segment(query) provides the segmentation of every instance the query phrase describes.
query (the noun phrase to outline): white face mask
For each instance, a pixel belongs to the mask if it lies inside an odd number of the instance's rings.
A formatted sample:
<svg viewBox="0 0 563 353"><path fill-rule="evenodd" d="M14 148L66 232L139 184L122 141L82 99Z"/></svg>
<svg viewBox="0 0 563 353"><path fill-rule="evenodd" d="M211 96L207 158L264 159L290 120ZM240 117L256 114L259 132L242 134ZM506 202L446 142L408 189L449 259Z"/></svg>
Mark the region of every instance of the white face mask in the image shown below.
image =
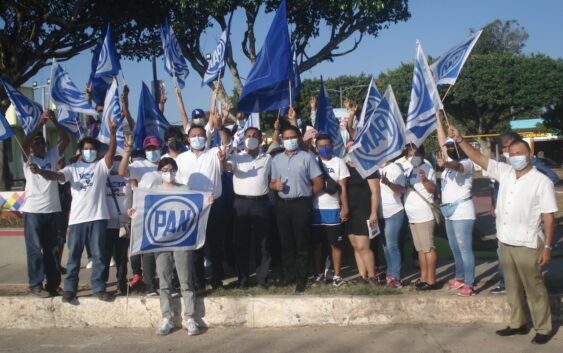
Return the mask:
<svg viewBox="0 0 563 353"><path fill-rule="evenodd" d="M176 172L162 172L161 175L164 182L171 183L175 181L175 178Z"/></svg>
<svg viewBox="0 0 563 353"><path fill-rule="evenodd" d="M203 126L205 122L204 119L205 118L194 118L193 120L193 124L197 126Z"/></svg>
<svg viewBox="0 0 563 353"><path fill-rule="evenodd" d="M259 145L259 141L257 138L253 137L249 137L244 141L245 145L245 147L249 150L253 150L257 149Z"/></svg>

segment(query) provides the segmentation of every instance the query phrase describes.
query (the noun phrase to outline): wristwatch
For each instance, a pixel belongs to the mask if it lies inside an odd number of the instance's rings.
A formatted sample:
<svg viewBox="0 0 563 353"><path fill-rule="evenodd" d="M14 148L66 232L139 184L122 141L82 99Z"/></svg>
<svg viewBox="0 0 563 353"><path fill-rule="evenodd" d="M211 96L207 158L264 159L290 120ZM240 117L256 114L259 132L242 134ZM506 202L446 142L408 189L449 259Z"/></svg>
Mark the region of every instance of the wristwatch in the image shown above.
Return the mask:
<svg viewBox="0 0 563 353"><path fill-rule="evenodd" d="M550 250L551 251L552 250L552 246L546 245L544 245L544 248Z"/></svg>

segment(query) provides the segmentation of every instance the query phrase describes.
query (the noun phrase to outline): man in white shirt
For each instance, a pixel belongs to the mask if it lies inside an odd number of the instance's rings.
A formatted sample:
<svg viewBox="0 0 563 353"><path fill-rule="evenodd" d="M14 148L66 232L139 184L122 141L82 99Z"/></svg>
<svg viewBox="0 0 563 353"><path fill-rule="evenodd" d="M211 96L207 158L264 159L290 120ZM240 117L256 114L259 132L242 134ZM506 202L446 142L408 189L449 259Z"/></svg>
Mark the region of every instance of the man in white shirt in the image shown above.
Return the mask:
<svg viewBox="0 0 563 353"><path fill-rule="evenodd" d="M225 153L221 147L208 148L207 134L204 127L197 125L192 125L188 132L188 139L190 146L190 150L182 153L176 159L178 167L177 181L187 185L190 190L206 192L211 192L215 201L211 207L207 227L205 245L208 249L212 264L212 275L211 284L214 289L222 287L224 254L223 253L223 227L222 222L225 212L224 204L222 199L221 160L225 158ZM203 263L203 253L201 248L194 255L196 283L200 288L205 283ZM223 146L227 145L229 138L222 127L222 122L217 113L214 113L211 118L220 134Z"/></svg>
<svg viewBox="0 0 563 353"><path fill-rule="evenodd" d="M525 306L527 300L536 335L531 342L543 345L549 341L552 331L549 298L540 269L550 261L555 226L554 215L558 210L553 184L548 178L537 170L531 163L532 154L529 145L523 140L516 140L511 143L509 149L509 163L497 162L483 155L464 140L457 128L450 126L449 131L450 137L457 143L471 160L486 170L500 185L496 210L496 225L501 257L501 263L504 273L507 296L511 309L510 326L496 332L501 336L509 336L517 334L528 334Z"/></svg>
<svg viewBox="0 0 563 353"><path fill-rule="evenodd" d="M248 286L249 276L249 255L254 253L250 248L251 243L256 245L256 279L259 286L265 286L271 258L270 254L267 248L267 242L270 220L269 199L268 199L271 162L271 156L260 151L260 147L262 140L262 132L255 128L247 128L243 138L244 151L228 157L227 161L223 163L223 169L233 172L233 185L235 194L234 209L234 237L239 286L243 288Z"/></svg>
<svg viewBox="0 0 563 353"><path fill-rule="evenodd" d="M107 223L110 217L106 201L106 182L113 163L113 159L116 149L116 125L113 118L110 123L110 130L111 136L108 150L102 159L98 159L99 141L90 137L85 137L79 141L78 147L81 152L81 160L68 166L57 172L41 169L35 164L30 165L31 172L40 175L48 180L55 180L63 183L68 180L71 184L72 202L69 222L70 234L68 241L68 249L67 276L64 283L63 302L78 305L76 297L78 286L80 262L84 247L88 243L92 257L91 288L97 298L103 301L113 301L113 296L106 292L106 285L103 275L106 266L104 260Z"/></svg>
<svg viewBox="0 0 563 353"><path fill-rule="evenodd" d="M54 113L50 110L46 110L41 117L39 123L26 137L23 143L24 154L23 159L23 170L26 181L25 190L25 201L21 209L24 219L24 234L27 258L28 282L30 291L37 296L45 298L56 295L61 281L58 262L59 255L57 233L57 215L61 210L57 182L46 180L40 176L32 173L30 169L30 164L34 164L45 170L54 171L57 163L62 157L69 140L67 135L57 122ZM60 141L58 145L48 150L43 136L39 133L47 121L51 120L59 130ZM43 288L43 282L46 278L46 284Z"/></svg>

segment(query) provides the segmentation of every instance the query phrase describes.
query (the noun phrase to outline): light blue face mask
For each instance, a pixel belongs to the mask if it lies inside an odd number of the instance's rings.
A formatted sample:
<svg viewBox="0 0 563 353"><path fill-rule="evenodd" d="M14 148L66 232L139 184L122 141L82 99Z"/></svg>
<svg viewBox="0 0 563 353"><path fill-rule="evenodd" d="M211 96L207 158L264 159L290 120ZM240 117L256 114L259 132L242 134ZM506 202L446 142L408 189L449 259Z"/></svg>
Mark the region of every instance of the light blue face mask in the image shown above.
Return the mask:
<svg viewBox="0 0 563 353"><path fill-rule="evenodd" d="M159 161L161 153L157 150L153 150L151 151L146 151L145 153L147 160L154 163L155 162Z"/></svg>
<svg viewBox="0 0 563 353"><path fill-rule="evenodd" d="M82 158L84 162L90 163L96 160L97 155L97 151L95 150L82 150L81 152Z"/></svg>
<svg viewBox="0 0 563 353"><path fill-rule="evenodd" d="M293 151L297 149L299 147L297 138L292 139L284 140L284 148L289 151Z"/></svg>
<svg viewBox="0 0 563 353"><path fill-rule="evenodd" d="M197 136L195 137L191 137L190 140L190 144L191 148L197 150L201 150L205 148L206 138L206 137L201 136Z"/></svg>
<svg viewBox="0 0 563 353"><path fill-rule="evenodd" d="M523 169L528 165L528 162L525 155L519 155L519 156L515 156L509 157L509 162L512 167L516 170L519 171Z"/></svg>

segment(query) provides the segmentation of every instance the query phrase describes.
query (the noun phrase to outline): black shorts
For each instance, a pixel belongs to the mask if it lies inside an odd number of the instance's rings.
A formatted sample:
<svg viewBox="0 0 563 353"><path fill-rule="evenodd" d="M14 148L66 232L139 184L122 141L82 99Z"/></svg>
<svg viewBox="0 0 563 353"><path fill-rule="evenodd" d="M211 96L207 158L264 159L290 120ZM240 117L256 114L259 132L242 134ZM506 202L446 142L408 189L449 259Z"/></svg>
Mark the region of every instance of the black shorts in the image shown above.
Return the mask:
<svg viewBox="0 0 563 353"><path fill-rule="evenodd" d="M337 246L341 246L344 238L343 233L343 228L341 224L335 225L313 225L313 229L314 241L315 243L319 243L326 239L330 245Z"/></svg>

